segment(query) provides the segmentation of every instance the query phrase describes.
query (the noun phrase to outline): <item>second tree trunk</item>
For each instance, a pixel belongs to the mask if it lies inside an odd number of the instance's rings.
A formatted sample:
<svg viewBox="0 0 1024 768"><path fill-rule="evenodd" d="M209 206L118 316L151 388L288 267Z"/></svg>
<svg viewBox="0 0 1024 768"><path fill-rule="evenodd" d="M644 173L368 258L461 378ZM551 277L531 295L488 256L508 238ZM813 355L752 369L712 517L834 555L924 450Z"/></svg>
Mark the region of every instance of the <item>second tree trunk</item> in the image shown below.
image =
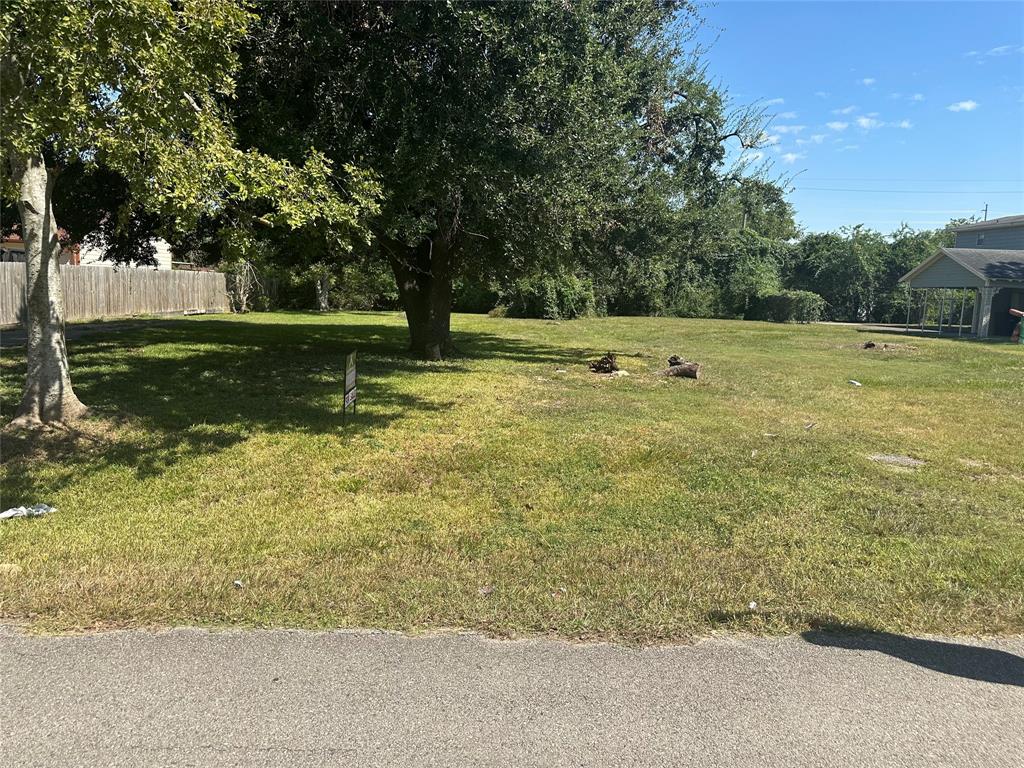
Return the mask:
<svg viewBox="0 0 1024 768"><path fill-rule="evenodd" d="M15 155L11 159L13 175L19 189L18 203L25 249L27 280L27 311L24 324L27 332L27 368L25 385L21 401L13 423L25 426L71 421L83 415L87 410L72 389L65 341L63 293L59 260L61 251L52 204L52 196L56 173L46 167L43 155L28 156Z"/></svg>

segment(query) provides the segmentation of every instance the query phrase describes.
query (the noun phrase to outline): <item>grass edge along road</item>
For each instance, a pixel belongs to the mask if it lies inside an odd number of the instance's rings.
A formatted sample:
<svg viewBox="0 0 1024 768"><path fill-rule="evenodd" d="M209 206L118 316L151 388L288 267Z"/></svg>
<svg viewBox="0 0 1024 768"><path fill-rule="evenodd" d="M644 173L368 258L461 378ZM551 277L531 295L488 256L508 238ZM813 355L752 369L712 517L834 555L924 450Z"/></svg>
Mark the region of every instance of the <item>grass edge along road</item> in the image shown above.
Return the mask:
<svg viewBox="0 0 1024 768"><path fill-rule="evenodd" d="M454 319L461 359L424 363L404 355L404 319L397 313L283 313L150 321L70 342L75 387L96 414L75 434L55 433L36 440L5 432L1 481L3 507L42 501L60 508L54 516L0 524L0 616L44 630L187 624L217 626L374 627L411 631L459 627L500 635L543 634L631 641L677 640L722 629L780 633L824 624L914 633L1018 633L1024 631L1024 456L1017 448L1024 395L1024 350L1014 346L857 333L853 328L650 318L596 318L557 323L461 315ZM359 350L359 416L343 431L340 412L344 351ZM655 374L673 352L705 365L700 382L668 379ZM0 393L9 404L21 385L23 351L4 350ZM590 373L585 363L611 349L631 376L609 378ZM879 454L907 455L925 463L911 468L872 461ZM902 346L862 350L868 338Z"/></svg>

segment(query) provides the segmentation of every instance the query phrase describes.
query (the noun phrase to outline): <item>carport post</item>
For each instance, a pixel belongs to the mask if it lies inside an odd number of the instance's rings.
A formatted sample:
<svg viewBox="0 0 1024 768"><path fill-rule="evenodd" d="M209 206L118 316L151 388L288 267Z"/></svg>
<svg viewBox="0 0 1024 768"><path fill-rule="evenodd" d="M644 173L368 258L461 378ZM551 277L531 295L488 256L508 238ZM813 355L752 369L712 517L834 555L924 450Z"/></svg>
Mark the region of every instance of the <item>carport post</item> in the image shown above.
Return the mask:
<svg viewBox="0 0 1024 768"><path fill-rule="evenodd" d="M962 337L963 327L963 321L965 309L966 297L967 292L966 289L962 289L962 298L961 305L958 328L958 337Z"/></svg>
<svg viewBox="0 0 1024 768"><path fill-rule="evenodd" d="M940 336L942 332L946 298L946 289L941 289L940 298L940 303L938 319L938 333Z"/></svg>
<svg viewBox="0 0 1024 768"><path fill-rule="evenodd" d="M912 287L909 287L907 297L907 308L906 317L905 334L909 334L909 325L911 314L911 307L914 290Z"/></svg>
<svg viewBox="0 0 1024 768"><path fill-rule="evenodd" d="M920 330L924 331L927 314L928 302L930 290L931 289L925 288L924 292L923 303L922 311L920 321Z"/></svg>

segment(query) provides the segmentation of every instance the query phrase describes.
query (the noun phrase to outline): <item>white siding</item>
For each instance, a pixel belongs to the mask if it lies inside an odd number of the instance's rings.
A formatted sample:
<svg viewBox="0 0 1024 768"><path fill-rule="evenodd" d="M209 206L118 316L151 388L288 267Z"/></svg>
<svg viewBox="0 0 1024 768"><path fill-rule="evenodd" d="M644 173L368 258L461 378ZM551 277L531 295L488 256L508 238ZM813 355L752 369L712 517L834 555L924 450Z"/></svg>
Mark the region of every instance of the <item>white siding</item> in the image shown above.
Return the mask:
<svg viewBox="0 0 1024 768"><path fill-rule="evenodd" d="M168 270L172 269L172 256L169 244L160 238L152 242L156 250L155 256L157 263L155 267L148 265L120 265L122 269L126 266L136 266L140 269L147 269ZM115 267L114 262L103 260L104 248L82 245L80 252L81 265Z"/></svg>

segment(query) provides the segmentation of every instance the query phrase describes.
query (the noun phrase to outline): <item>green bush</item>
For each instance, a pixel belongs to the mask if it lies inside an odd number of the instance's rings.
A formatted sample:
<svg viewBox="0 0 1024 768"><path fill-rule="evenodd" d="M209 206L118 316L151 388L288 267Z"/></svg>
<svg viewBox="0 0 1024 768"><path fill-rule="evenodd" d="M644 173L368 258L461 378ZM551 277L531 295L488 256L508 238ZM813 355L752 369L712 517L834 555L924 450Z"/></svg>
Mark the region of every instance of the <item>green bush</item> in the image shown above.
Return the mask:
<svg viewBox="0 0 1024 768"><path fill-rule="evenodd" d="M666 313L675 317L698 318L720 317L724 314L723 291L716 282L715 278L691 262L683 268L670 288Z"/></svg>
<svg viewBox="0 0 1024 768"><path fill-rule="evenodd" d="M479 280L461 279L456 281L453 287L453 311L465 313L485 314L491 311L497 305L499 298L498 294L491 284Z"/></svg>
<svg viewBox="0 0 1024 768"><path fill-rule="evenodd" d="M795 291L787 290L777 293L760 296L753 300L745 318L750 319L768 320L775 322L794 322L807 323L820 321L825 308L825 300L818 294L808 291Z"/></svg>
<svg viewBox="0 0 1024 768"><path fill-rule="evenodd" d="M582 278L572 274L566 275L535 276L518 280L500 296L500 304L507 308L506 313L509 317L556 319L569 319L594 314L596 305L593 284L589 278Z"/></svg>
<svg viewBox="0 0 1024 768"><path fill-rule="evenodd" d="M711 281L689 281L676 286L667 313L672 316L688 318L703 318L718 317L722 315L721 298L721 292Z"/></svg>

